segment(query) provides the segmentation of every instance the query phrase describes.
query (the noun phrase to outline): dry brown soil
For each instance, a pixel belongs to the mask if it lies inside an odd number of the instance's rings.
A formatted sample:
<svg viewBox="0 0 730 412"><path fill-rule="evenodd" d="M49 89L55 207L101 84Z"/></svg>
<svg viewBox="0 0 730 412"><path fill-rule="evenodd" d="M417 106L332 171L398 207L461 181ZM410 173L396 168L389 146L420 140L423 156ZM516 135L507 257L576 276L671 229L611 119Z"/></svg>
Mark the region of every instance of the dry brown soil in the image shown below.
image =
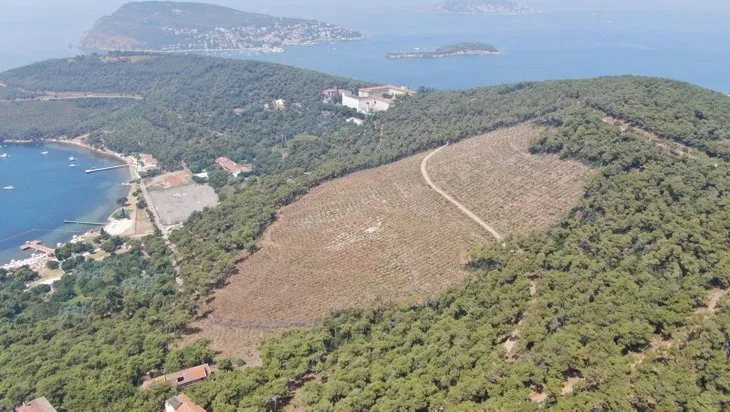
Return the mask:
<svg viewBox="0 0 730 412"><path fill-rule="evenodd" d="M427 152L391 164L328 182L314 189L299 201L280 210L279 219L266 231L261 249L239 265L239 273L232 277L228 286L215 293L208 318L195 324L202 331L196 336L213 339L213 348L225 356L241 357L253 362L257 356L250 346L260 341L264 331L281 328L304 327L336 310L352 307L367 307L387 301L416 302L460 283L468 274L463 267L470 248L495 242L491 234L428 186L420 172L420 165ZM450 146L435 155L428 163L429 172L438 185L488 223L500 228L503 234L524 233L552 225L582 195L584 182L593 172L578 163L563 161L553 156L531 156L527 152L529 142L538 132L527 126L492 133Z"/></svg>
<svg viewBox="0 0 730 412"><path fill-rule="evenodd" d="M556 156L535 156L528 153L530 141L539 136L540 130L529 126L521 126L473 138L444 149L429 161L428 171L434 183L476 214L502 234L525 234L554 224L583 193L585 180L592 176L595 171L578 162L561 160Z"/></svg>

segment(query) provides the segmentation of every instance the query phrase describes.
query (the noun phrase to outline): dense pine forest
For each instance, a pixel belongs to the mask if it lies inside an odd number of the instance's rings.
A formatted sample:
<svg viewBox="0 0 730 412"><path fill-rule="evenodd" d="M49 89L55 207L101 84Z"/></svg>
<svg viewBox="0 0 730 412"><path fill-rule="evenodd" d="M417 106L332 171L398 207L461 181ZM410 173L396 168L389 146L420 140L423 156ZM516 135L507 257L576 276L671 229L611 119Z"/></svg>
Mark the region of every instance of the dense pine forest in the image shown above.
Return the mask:
<svg viewBox="0 0 730 412"><path fill-rule="evenodd" d="M179 55L166 56L113 54L108 56L82 56L72 59L46 61L0 74L0 81L8 85L0 91L0 124L0 139L39 139L62 136L74 137L87 134L91 143L124 153L145 152L154 154L167 169L180 169L183 162L196 171L211 166L217 156L226 155L235 161L251 163L264 170L276 168L282 159L281 150L299 135L323 136L345 126L345 119L354 114L344 107L323 103L323 90L330 87L352 89L369 84L290 67L251 61L240 61ZM7 101L17 97L42 96L48 92L93 92L144 97L142 101L127 99L83 99L52 101ZM283 99L283 107L272 104Z"/></svg>
<svg viewBox="0 0 730 412"><path fill-rule="evenodd" d="M457 92L424 91L369 119L360 127L346 126L346 114L321 102L321 90L329 86L354 87L362 83L265 63L182 56L115 57L114 62L92 55L72 60L51 61L0 74L0 81L23 96L51 90L140 94L144 101L96 100L0 103L0 137L9 138L88 134L120 152L151 151L175 168L183 161L205 167L219 154L255 160L285 148L289 157L258 163L257 177L227 189L220 206L194 215L174 236L185 285L178 289L165 245L155 236L135 245L131 253L96 262L84 262L62 281L51 297L42 285L22 293L28 272L0 273L0 410L39 395L68 410L150 410L159 407L173 389L140 393L137 389L147 371L170 371L213 359L203 341L180 350L171 345L215 288L222 287L242 254L255 251L259 237L281 206L292 202L320 182L486 132L526 122L542 124L549 130L530 148L536 155L551 153L585 162L601 173L587 184L583 200L552 229L471 252L472 277L460 287L415 306L384 305L370 310L351 310L334 314L312 329L270 337L262 348L263 366L240 371L222 368L210 379L185 391L198 403L214 410L278 410L296 394L315 410L533 410L537 404L562 410L720 410L730 408L730 308L722 299L715 308L704 307L709 292L730 288L730 100L724 95L679 82L652 78L626 77L516 84ZM281 97L298 110L268 111L262 105ZM517 331L520 337L513 356L507 357L503 343ZM8 124L6 106L27 123ZM625 129L605 121L607 115L637 127ZM669 151L663 141L683 144L686 152ZM282 144L281 131L292 140ZM48 111L65 114L48 118ZM315 138L296 139L302 133Z"/></svg>

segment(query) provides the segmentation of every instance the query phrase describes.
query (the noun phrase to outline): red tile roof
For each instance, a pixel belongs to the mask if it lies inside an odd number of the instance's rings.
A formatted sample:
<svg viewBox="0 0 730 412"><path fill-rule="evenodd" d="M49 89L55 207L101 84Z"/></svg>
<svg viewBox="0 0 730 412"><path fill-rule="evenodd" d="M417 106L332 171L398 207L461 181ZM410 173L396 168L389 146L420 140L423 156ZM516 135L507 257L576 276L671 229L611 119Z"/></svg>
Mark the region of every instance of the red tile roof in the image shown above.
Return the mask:
<svg viewBox="0 0 730 412"><path fill-rule="evenodd" d="M361 92L369 92L383 90L391 90L389 89L402 91L408 93L413 93L415 92L405 87L398 86L392 85L384 85L382 86L377 86L366 88L362 88L358 90Z"/></svg>
<svg viewBox="0 0 730 412"><path fill-rule="evenodd" d="M211 372L208 364L205 364L151 379L144 382L141 387L144 391L156 383L168 383L174 386L186 385L200 381L208 377Z"/></svg>
<svg viewBox="0 0 730 412"><path fill-rule="evenodd" d="M220 158L216 159L216 163L231 173L236 173L240 172L240 170L238 164L226 157L218 157Z"/></svg>
<svg viewBox="0 0 730 412"><path fill-rule="evenodd" d="M207 412L203 408L193 402L188 396L183 393L181 393L176 396L167 400L166 403L172 407L175 412Z"/></svg>

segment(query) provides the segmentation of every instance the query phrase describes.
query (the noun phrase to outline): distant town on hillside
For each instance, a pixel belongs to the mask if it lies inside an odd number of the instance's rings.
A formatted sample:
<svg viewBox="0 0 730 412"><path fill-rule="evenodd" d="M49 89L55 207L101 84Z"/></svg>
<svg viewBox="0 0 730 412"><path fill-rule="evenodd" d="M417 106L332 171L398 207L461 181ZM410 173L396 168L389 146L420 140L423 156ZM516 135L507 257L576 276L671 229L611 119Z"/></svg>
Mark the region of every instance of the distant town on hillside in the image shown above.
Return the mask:
<svg viewBox="0 0 730 412"><path fill-rule="evenodd" d="M282 52L285 46L310 45L323 42L360 40L364 37L360 33L315 20L274 17L266 15L246 12L210 4L194 3L157 2L128 2L111 15L100 18L89 32L84 33L79 43L80 48L93 50L154 51L207 51L240 50L262 52Z"/></svg>

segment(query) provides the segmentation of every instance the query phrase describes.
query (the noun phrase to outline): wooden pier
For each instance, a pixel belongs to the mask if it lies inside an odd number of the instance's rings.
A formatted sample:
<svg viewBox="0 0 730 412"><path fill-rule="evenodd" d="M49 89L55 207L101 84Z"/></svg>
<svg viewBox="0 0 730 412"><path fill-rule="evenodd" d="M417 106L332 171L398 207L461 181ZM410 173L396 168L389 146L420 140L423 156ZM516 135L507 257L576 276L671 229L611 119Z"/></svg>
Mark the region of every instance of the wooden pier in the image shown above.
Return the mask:
<svg viewBox="0 0 730 412"><path fill-rule="evenodd" d="M20 248L22 250L26 250L31 249L45 254L49 256L53 256L55 252L54 249L48 247L41 244L41 242L37 240L32 241L28 241L23 244Z"/></svg>
<svg viewBox="0 0 730 412"><path fill-rule="evenodd" d="M125 164L121 165L113 166L100 168L90 169L86 169L85 172L87 174L111 170L125 167L129 167L129 165L128 164Z"/></svg>
<svg viewBox="0 0 730 412"><path fill-rule="evenodd" d="M100 226L105 226L106 224L107 223L93 222L80 221L70 220L64 220L65 225L66 224L79 224L83 225Z"/></svg>

